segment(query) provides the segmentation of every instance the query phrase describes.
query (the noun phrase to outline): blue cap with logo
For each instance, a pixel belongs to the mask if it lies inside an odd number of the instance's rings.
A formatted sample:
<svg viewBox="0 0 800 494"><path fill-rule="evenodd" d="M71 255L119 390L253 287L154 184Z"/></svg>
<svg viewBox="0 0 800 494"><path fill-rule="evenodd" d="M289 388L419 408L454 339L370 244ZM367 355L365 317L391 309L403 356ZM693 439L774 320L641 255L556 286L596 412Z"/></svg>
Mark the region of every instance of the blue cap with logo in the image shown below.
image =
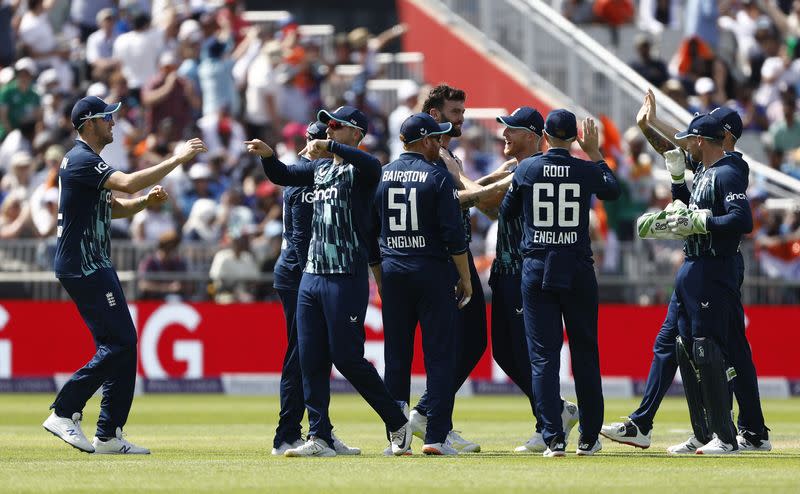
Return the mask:
<svg viewBox="0 0 800 494"><path fill-rule="evenodd" d="M111 105L107 104L100 98L95 96L87 96L78 101L74 106L71 112L71 121L76 129L80 128L87 120L97 118L102 118L112 114L120 109L121 103Z"/></svg>
<svg viewBox="0 0 800 494"><path fill-rule="evenodd" d="M567 140L571 140L577 137L577 124L575 115L571 112L565 109L555 109L549 113L544 124L544 132L550 136L558 139Z"/></svg>
<svg viewBox="0 0 800 494"><path fill-rule="evenodd" d="M309 124L306 130L306 134L308 138L313 139L327 139L327 132L326 134L327 126L325 123L318 121L314 121Z"/></svg>
<svg viewBox="0 0 800 494"><path fill-rule="evenodd" d="M496 121L508 127L522 129L533 132L541 137L544 126L544 120L541 114L534 108L524 106L514 110L509 116L500 116L496 117Z"/></svg>
<svg viewBox="0 0 800 494"><path fill-rule="evenodd" d="M452 123L437 123L433 117L427 113L417 113L410 116L402 123L400 131L401 139L406 145L420 140L428 136L447 134L452 130Z"/></svg>
<svg viewBox="0 0 800 494"><path fill-rule="evenodd" d="M725 129L719 120L709 114L702 114L694 117L690 123L686 131L675 134L675 139L683 139L692 136L715 140L723 140Z"/></svg>
<svg viewBox="0 0 800 494"><path fill-rule="evenodd" d="M743 131L743 123L740 116L737 111L729 107L724 106L715 109L709 113L722 123L723 128L732 134L734 138L738 140L741 136Z"/></svg>
<svg viewBox="0 0 800 494"><path fill-rule="evenodd" d="M345 125L358 128L365 134L368 132L368 119L361 111L354 107L350 106L341 106L331 113L326 110L320 110L317 115L317 119L326 125L331 120L337 121Z"/></svg>

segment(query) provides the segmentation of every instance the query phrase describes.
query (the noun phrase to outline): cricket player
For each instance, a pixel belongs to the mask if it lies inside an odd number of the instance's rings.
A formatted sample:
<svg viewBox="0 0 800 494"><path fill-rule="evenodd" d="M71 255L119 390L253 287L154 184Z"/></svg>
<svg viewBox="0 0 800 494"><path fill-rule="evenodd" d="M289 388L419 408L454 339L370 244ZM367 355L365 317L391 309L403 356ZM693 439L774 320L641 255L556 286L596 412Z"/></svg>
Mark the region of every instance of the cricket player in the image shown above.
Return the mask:
<svg viewBox="0 0 800 494"><path fill-rule="evenodd" d="M379 161L356 147L366 134L368 122L366 116L355 108L344 105L332 112L321 110L317 119L328 125L328 139L310 141L303 152L308 152L313 161L288 167L277 159L272 149L260 140L245 141L248 152L261 156L265 175L279 185L314 186L312 233L305 270L299 286L297 314L298 343L306 408L309 416L309 433L305 445L287 450L284 454L290 457L323 457L336 456L328 412L330 397L330 368L333 363L380 416L388 428L393 454L404 455L410 447L412 435L401 404L393 399L372 364L364 358L364 321L368 300L368 251L374 193L380 177L381 167ZM322 152L331 152L334 158L322 158Z"/></svg>
<svg viewBox="0 0 800 494"><path fill-rule="evenodd" d="M453 387L456 356L452 351L456 341L458 311L453 290L461 294L461 307L469 303L472 292L470 271L457 191L448 170L433 163L438 157L442 136L453 130L451 123L439 124L427 112L410 115L402 124L399 137L406 151L398 159L384 167L375 198L380 244L378 255L370 263L381 290L386 369L385 384L396 400L408 402L410 398L410 381L416 325L420 322L427 380L428 411L423 453L430 455L457 455L458 451L447 440L451 427L454 397ZM452 266L447 261L452 261L458 273L458 282L454 283Z"/></svg>
<svg viewBox="0 0 800 494"><path fill-rule="evenodd" d="M610 424L603 427L601 434L614 441L642 448L650 447L654 417L662 400L673 380L678 367L675 342L678 335L677 298L674 292L670 300L666 318L656 338L653 349L654 355L641 404L624 422ZM757 383L757 375L753 362L751 349L745 335L744 316L740 291L744 275L744 265L741 253L737 251L736 258L739 280L739 294L728 343L730 349L729 357L737 375L734 381L734 390L739 407L737 442L740 450L770 451L769 430L765 425ZM657 118L655 96L648 90L637 120L640 127L650 143L661 155L677 148L687 148L688 139L676 140L672 136L678 131ZM721 107L710 113L721 122L725 132L723 147L726 153L740 160L743 156L734 150L735 143L742 134L742 122L738 113L728 107ZM693 436L686 441L668 448L668 452L675 454L694 454L698 448L711 441L706 420L696 417ZM686 155L685 165L694 170L700 158ZM677 180L684 178L679 172ZM742 159L743 167L749 167Z"/></svg>
<svg viewBox="0 0 800 494"><path fill-rule="evenodd" d="M531 363L525 331L521 288L522 254L520 250L523 234L523 220L521 215L509 220L501 215L498 219L498 227L495 259L492 264L489 283L492 288L491 331L493 357L500 367L528 398L533 416L537 417L532 386ZM503 135L505 141L504 154L513 159L513 164L507 169L513 173L519 163L528 158L540 155L540 142L544 126L544 119L536 109L525 106L517 109L508 116L497 116L497 121L504 126ZM534 433L528 441L515 448L515 452L543 452L547 446L542 438L540 421L536 420ZM578 421L578 410L575 404L563 401L562 424L567 441L571 430Z"/></svg>
<svg viewBox="0 0 800 494"><path fill-rule="evenodd" d="M561 417L562 405L559 389L560 352L563 342L562 317L569 337L573 373L580 412L580 436L576 453L580 455L593 455L602 448L598 436L602 424L603 406L597 337L598 292L589 237L589 213L592 194L603 200L615 200L621 192L615 177L604 161L598 147L598 132L592 118L583 120L583 138L578 137L575 115L566 110L558 109L550 112L544 126L544 132L550 148L546 153L522 161L514 173L513 182L501 206L501 215L510 221L521 214L524 219L523 239L522 296L525 326L532 367L532 381L538 419L542 422L542 438L548 446L543 455L547 457L565 456L566 436ZM575 138L592 162L571 157L568 149Z"/></svg>
<svg viewBox="0 0 800 494"><path fill-rule="evenodd" d="M74 147L65 155L59 170L59 197L55 273L60 282L75 303L95 342L96 352L91 360L74 374L61 389L51 407L53 411L43 424L45 429L81 451L100 454L150 454L149 449L133 444L123 437L123 432L133 400L137 363L137 335L123 291L110 257L110 222L112 218L131 217L148 206L165 202L169 195L159 186L153 187L146 195L131 199L115 198L112 191L133 194L156 184L177 166L189 162L197 155L208 150L200 139L192 139L178 148L172 157L157 165L132 173L117 171L99 156L105 146L113 141L113 115L122 105L108 105L98 97L85 97L76 103L71 112L71 121L78 134ZM102 385L103 389L96 435L90 444L81 429L82 411L87 401Z"/></svg>
<svg viewBox="0 0 800 494"><path fill-rule="evenodd" d="M279 421L273 441L272 455L284 455L286 450L300 447L306 442L301 439L301 422L305 411L302 378L297 341L297 325L296 314L298 290L304 267L306 263L311 236L314 192L312 186L304 187L285 187L283 195L283 222L284 228L282 249L274 270L274 287L280 297L285 316L288 342L282 369L280 385L280 406ZM318 121L309 124L306 130L306 142L326 138L327 125ZM339 455L360 455L360 449L347 446L332 433L333 449ZM307 156L299 156L301 163L310 161ZM322 157L331 158L327 152Z"/></svg>
<svg viewBox="0 0 800 494"><path fill-rule="evenodd" d="M471 231L470 208L476 206L492 217L492 212L483 204L492 203L502 197L510 184L510 176L491 184L482 186L464 176L462 164L448 148L451 138L460 136L464 120L466 92L442 83L431 90L423 105L422 111L429 114L439 123L452 123L452 130L442 138L437 165L445 168L450 172L458 190L458 197L462 210L463 228L467 245L471 240ZM479 276L471 252L467 251L471 275L473 293L471 301L459 314L459 327L455 349L457 361L453 394L459 390L485 352L487 341L486 303ZM428 394L424 393L417 404L411 412L410 419L413 433L422 439L425 435L427 415L430 407ZM480 445L461 437L456 430L451 430L448 436L448 442L460 452L480 452Z"/></svg>

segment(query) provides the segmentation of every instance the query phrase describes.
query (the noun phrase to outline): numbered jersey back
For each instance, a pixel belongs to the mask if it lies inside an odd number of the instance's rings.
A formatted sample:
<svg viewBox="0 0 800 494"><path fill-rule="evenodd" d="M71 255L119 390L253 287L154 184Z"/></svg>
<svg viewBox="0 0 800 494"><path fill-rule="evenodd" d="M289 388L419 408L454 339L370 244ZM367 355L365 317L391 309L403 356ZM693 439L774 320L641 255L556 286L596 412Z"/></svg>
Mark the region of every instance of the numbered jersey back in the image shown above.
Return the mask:
<svg viewBox="0 0 800 494"><path fill-rule="evenodd" d="M526 167L522 182L514 185L522 188L524 222L523 255L553 249L571 249L591 255L589 232L591 198L603 184L603 172L597 164L573 158L563 153L556 154L552 150L546 154L533 158L524 163Z"/></svg>
<svg viewBox="0 0 800 494"><path fill-rule="evenodd" d="M428 162L418 159L400 159L384 167L381 180L376 193L376 209L380 225L380 248L382 257L429 257L445 259L449 256L451 246L457 243L463 243L463 229L461 229L457 194L446 170L440 170Z"/></svg>

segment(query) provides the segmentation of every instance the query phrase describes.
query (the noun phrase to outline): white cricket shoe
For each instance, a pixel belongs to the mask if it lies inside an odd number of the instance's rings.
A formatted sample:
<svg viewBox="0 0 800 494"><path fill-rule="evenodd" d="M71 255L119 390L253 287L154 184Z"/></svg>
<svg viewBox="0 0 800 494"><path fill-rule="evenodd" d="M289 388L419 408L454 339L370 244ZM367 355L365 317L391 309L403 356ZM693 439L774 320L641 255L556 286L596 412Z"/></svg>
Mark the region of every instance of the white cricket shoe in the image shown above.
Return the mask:
<svg viewBox="0 0 800 494"><path fill-rule="evenodd" d="M391 443L383 450L383 455L389 457L395 456L392 450L392 446ZM406 452L399 456L412 456L413 452L411 448L409 448Z"/></svg>
<svg viewBox="0 0 800 494"><path fill-rule="evenodd" d="M772 451L772 446L768 436L768 432L765 431L764 435L758 435L742 429L737 436L737 442L740 451Z"/></svg>
<svg viewBox="0 0 800 494"><path fill-rule="evenodd" d="M571 431L579 421L579 413L578 406L571 402L564 400L561 418L562 418L562 426L565 436L564 440L567 444Z"/></svg>
<svg viewBox="0 0 800 494"><path fill-rule="evenodd" d="M403 456L409 451L413 438L413 434L411 428L410 421L397 430L390 432L390 444L393 456Z"/></svg>
<svg viewBox="0 0 800 494"><path fill-rule="evenodd" d="M565 450L566 446L566 442L562 441L557 441L553 440L548 448L543 452L543 457L564 457L566 454Z"/></svg>
<svg viewBox="0 0 800 494"><path fill-rule="evenodd" d="M447 441L443 443L433 443L424 445L422 451L425 455L442 456L446 456L457 455L460 453L456 449L449 445Z"/></svg>
<svg viewBox="0 0 800 494"><path fill-rule="evenodd" d="M271 455L276 456L283 456L285 452L289 449L297 448L303 445L306 441L299 439L294 442L290 444L290 443L283 442L280 446L276 448L272 448Z"/></svg>
<svg viewBox="0 0 800 494"><path fill-rule="evenodd" d="M709 443L698 448L695 452L695 454L702 455L719 455L734 454L739 453L737 444L733 444L725 443L714 434L713 438Z"/></svg>
<svg viewBox="0 0 800 494"><path fill-rule="evenodd" d="M289 449L284 452L284 456L289 457L333 457L337 456L337 452L329 447L326 441L309 435L306 442L296 448Z"/></svg>
<svg viewBox="0 0 800 494"><path fill-rule="evenodd" d="M592 446L579 440L578 446L576 450L576 455L581 456L592 456L596 453L602 450L602 445L598 437Z"/></svg>
<svg viewBox="0 0 800 494"><path fill-rule="evenodd" d="M677 455L682 454L695 454L698 448L702 447L703 443L698 440L693 436L686 441L682 443L676 445L670 446L667 450L668 453Z"/></svg>
<svg viewBox="0 0 800 494"><path fill-rule="evenodd" d="M460 431L452 430L447 434L446 443L461 453L465 453L480 452L481 446L478 444L463 438L459 434Z"/></svg>
<svg viewBox="0 0 800 494"><path fill-rule="evenodd" d="M514 451L518 453L540 453L544 452L548 448L542 437L541 433L535 432L527 442L520 446L516 447Z"/></svg>
<svg viewBox="0 0 800 494"><path fill-rule="evenodd" d="M427 417L421 414L415 409L410 411L409 420L413 435L414 435L423 440L424 440L426 432L427 426Z"/></svg>
<svg viewBox="0 0 800 494"><path fill-rule="evenodd" d="M123 433L121 428L117 427L115 437L104 441L96 437L94 439L92 444L95 450L95 454L138 454L142 455L146 454L150 454L150 450L146 448L138 446L124 439Z"/></svg>
<svg viewBox="0 0 800 494"><path fill-rule="evenodd" d="M360 448L350 447L342 441L332 432L331 435L333 442L333 449L336 451L337 455L360 455L361 453Z"/></svg>
<svg viewBox="0 0 800 494"><path fill-rule="evenodd" d="M638 426L629 419L622 422L614 423L602 426L600 433L603 436L615 442L640 448L645 449L649 448L651 444L651 430L646 435L642 433Z"/></svg>
<svg viewBox="0 0 800 494"><path fill-rule="evenodd" d="M71 446L84 452L91 453L95 451L95 449L83 433L80 423L82 419L82 414L78 412L73 413L71 418L66 418L57 416L54 410L42 425L45 429L61 439Z"/></svg>

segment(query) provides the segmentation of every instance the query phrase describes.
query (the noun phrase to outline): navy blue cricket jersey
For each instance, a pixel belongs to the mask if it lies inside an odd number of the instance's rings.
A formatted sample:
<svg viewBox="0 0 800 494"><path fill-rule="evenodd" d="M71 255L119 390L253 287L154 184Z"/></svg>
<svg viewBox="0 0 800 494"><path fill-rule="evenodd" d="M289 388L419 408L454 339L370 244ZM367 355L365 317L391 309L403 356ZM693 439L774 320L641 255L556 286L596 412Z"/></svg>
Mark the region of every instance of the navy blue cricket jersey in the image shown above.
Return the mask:
<svg viewBox="0 0 800 494"><path fill-rule="evenodd" d="M103 188L109 176L116 171L111 167L82 140L77 139L75 145L63 158L59 171L59 194L57 240L54 266L57 278L75 278L87 276L99 269L112 267L110 255L110 227L112 203L112 192Z"/></svg>
<svg viewBox="0 0 800 494"><path fill-rule="evenodd" d="M738 251L742 235L752 231L753 225L752 215L746 192L749 182L749 166L738 153L727 153L709 168L700 164L695 171L691 193L685 183L672 185L673 198L678 199L689 205L690 209L710 209L713 216L708 218L707 225L708 234L688 236L684 242L684 251L687 257L720 256L733 256Z"/></svg>
<svg viewBox="0 0 800 494"><path fill-rule="evenodd" d="M274 267L274 288L280 289L298 290L303 270L307 260L308 250L312 234L312 225L314 188L309 186L305 187L288 186L283 191L283 240L280 255ZM306 157L300 157L300 163L310 162Z"/></svg>
<svg viewBox="0 0 800 494"><path fill-rule="evenodd" d="M499 274L516 275L521 274L522 262L521 246L523 235L523 218L521 215L511 218L507 218L501 215L497 219L498 224L495 257L491 267L491 272ZM514 172L518 166L516 165L509 171ZM542 153L536 153L531 157L540 155Z"/></svg>
<svg viewBox="0 0 800 494"><path fill-rule="evenodd" d="M472 228L470 208L462 209L460 214L461 216L460 221L463 226L462 228L466 243L469 244L472 239ZM440 158L436 160L435 164L447 171L447 166L443 159ZM460 161L448 148L443 148L452 158L460 163Z"/></svg>
<svg viewBox="0 0 800 494"><path fill-rule="evenodd" d="M402 270L414 270L423 267L426 259L447 260L453 255L463 254L468 248L464 234L457 191L454 182L447 169L429 162L419 153L405 152L396 160L384 167L375 196L375 204L379 230L380 256L384 261L390 260L392 265ZM374 253L371 254L370 264L378 262Z"/></svg>
<svg viewBox="0 0 800 494"><path fill-rule="evenodd" d="M524 221L522 252L524 256L555 249L559 250L568 249L588 258L592 256L589 235L589 214L592 194L599 198L613 200L619 196L620 190L617 180L604 161L597 162L585 161L571 156L568 150L560 148L551 148L546 153L525 159L519 164L514 174L512 184L501 205L500 212L508 220L522 214Z"/></svg>
<svg viewBox="0 0 800 494"><path fill-rule="evenodd" d="M273 156L261 160L266 175L277 185L314 186L312 229L305 272L318 274L355 273L361 264L366 265L372 224L372 206L374 191L380 177L381 165L376 158L354 147L332 141L330 151L343 158L343 162L336 165L332 159L321 159L288 167Z"/></svg>

